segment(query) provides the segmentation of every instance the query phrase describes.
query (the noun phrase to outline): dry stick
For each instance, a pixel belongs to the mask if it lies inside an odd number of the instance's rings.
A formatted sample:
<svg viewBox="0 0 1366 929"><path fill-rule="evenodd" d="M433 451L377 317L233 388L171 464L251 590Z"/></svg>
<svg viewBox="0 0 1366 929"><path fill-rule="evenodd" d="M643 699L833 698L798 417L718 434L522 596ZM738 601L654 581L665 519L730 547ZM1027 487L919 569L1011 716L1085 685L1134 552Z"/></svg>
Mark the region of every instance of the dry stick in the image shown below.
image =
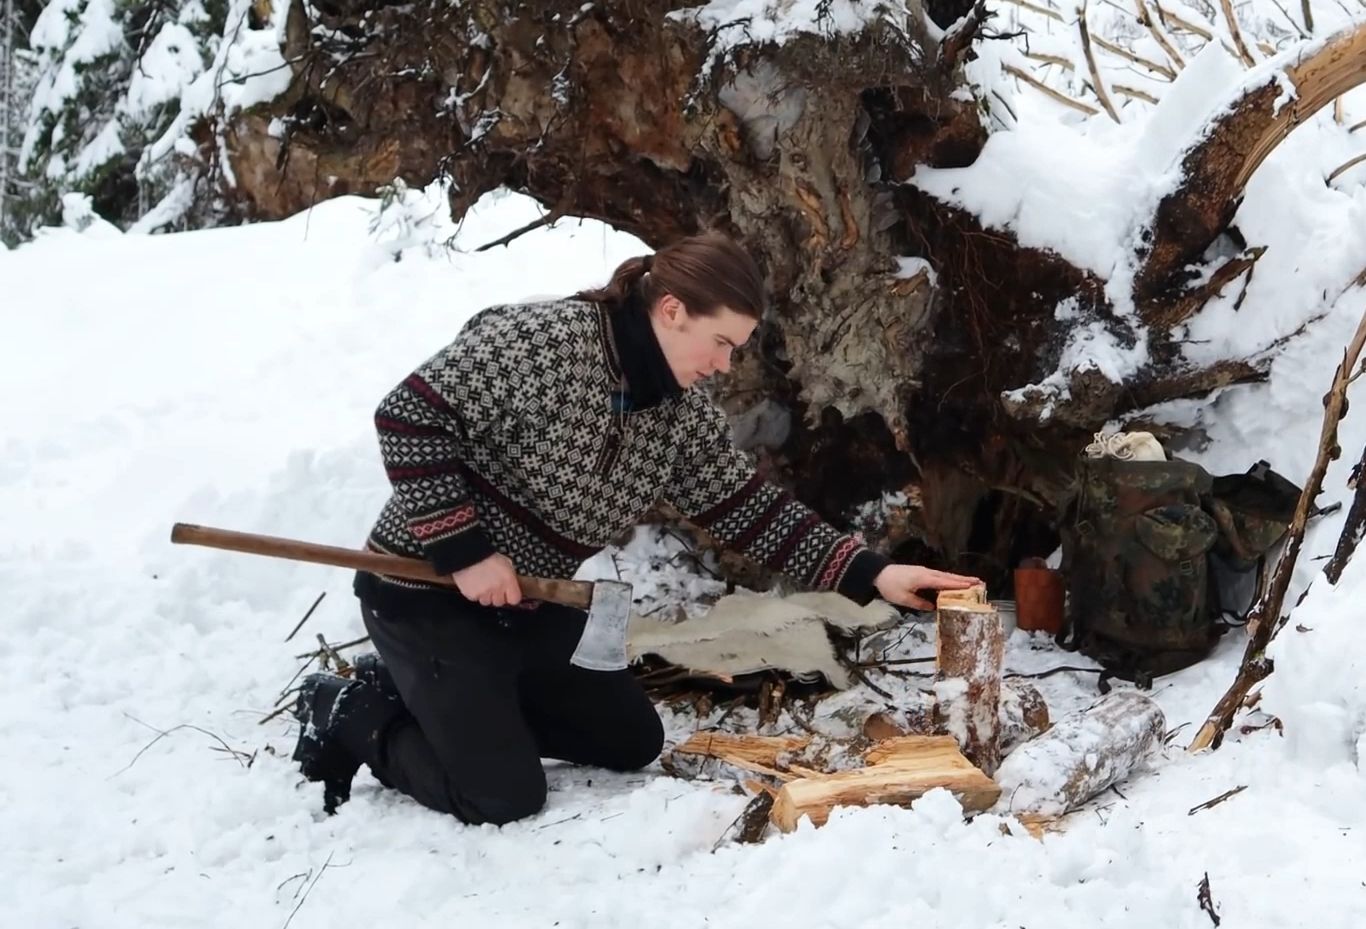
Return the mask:
<svg viewBox="0 0 1366 929"><path fill-rule="evenodd" d="M1046 64L1057 66L1068 72L1072 72L1076 69L1074 63L1061 56L1032 52L1022 52L1024 57ZM1159 102L1158 98L1140 89L1120 84L1114 84L1109 88L1114 92L1119 93L1131 98L1138 99L1154 104Z"/></svg>
<svg viewBox="0 0 1366 929"><path fill-rule="evenodd" d="M1115 84L1111 86L1111 90L1131 98L1142 100L1155 105L1159 102L1158 98L1137 88L1130 87L1126 85Z"/></svg>
<svg viewBox="0 0 1366 929"><path fill-rule="evenodd" d="M126 717L158 734L138 751L126 766L109 777L115 777L131 768L141 757L146 752L162 739L181 729L189 729L211 737L218 742L227 753L245 767L249 767L251 757L244 752L233 749L218 735L208 730L193 724L179 724L167 730L161 730L125 712ZM249 759L244 763L243 758Z"/></svg>
<svg viewBox="0 0 1366 929"><path fill-rule="evenodd" d="M1366 160L1366 153L1353 158L1341 165L1330 174L1325 183L1331 185L1336 178L1357 164L1361 163Z"/></svg>
<svg viewBox="0 0 1366 929"><path fill-rule="evenodd" d="M1314 500L1320 493L1329 462L1340 454L1337 435L1339 422L1345 413L1347 388L1366 339L1366 314L1363 315L1352 340L1346 349L1324 402L1325 408L1317 458L1298 501L1282 554L1277 563L1270 589L1265 598L1260 599L1250 612L1247 624L1248 641L1239 671L1233 683L1216 705L1188 747L1191 752L1219 746L1236 713L1252 687L1271 673L1273 665L1264 652L1277 631L1280 612L1303 539L1307 520Z"/></svg>
<svg viewBox="0 0 1366 929"><path fill-rule="evenodd" d="M1270 0L1298 33L1301 39L1307 39L1309 36L1297 22L1290 15L1284 6L1277 0Z"/></svg>
<svg viewBox="0 0 1366 929"><path fill-rule="evenodd" d="M337 671L344 671L348 669L349 665L325 639L322 633L318 633L316 637L320 645L322 653L333 662Z"/></svg>
<svg viewBox="0 0 1366 929"><path fill-rule="evenodd" d="M1176 48L1174 43L1154 18L1143 0L1136 0L1140 23L1146 27L1150 34L1178 71L1185 67L1185 60Z"/></svg>
<svg viewBox="0 0 1366 929"><path fill-rule="evenodd" d="M1056 101L1088 115L1098 114L1099 110L1085 103L1069 97L1055 90L1025 71L1013 65L1006 64L1002 66L1005 72L1026 82Z"/></svg>
<svg viewBox="0 0 1366 929"><path fill-rule="evenodd" d="M1238 56L1246 67L1253 67L1256 63L1247 46L1242 36L1232 4L1232 0L1220 0L1220 5L1226 19L1231 37L1234 43Z"/></svg>
<svg viewBox="0 0 1366 929"><path fill-rule="evenodd" d="M308 620L321 602L327 591L322 591L295 627L289 634L284 641L287 642L291 640Z"/></svg>
<svg viewBox="0 0 1366 929"><path fill-rule="evenodd" d="M315 878L308 885L299 901L287 919L282 929L287 929L292 920L304 903L312 889L318 882L329 866L334 854L330 852L327 859Z"/></svg>
<svg viewBox="0 0 1366 929"><path fill-rule="evenodd" d="M931 663L935 661L935 656L929 656L925 657L887 660L881 661L872 661L860 663L858 666L864 668L880 668L885 666L911 664L926 663Z"/></svg>
<svg viewBox="0 0 1366 929"><path fill-rule="evenodd" d="M1362 480L1366 473L1366 447L1364 447L1359 461L1353 470L1349 485L1354 492L1353 499L1346 517L1333 555L1324 569L1325 576L1331 584L1336 585L1342 572L1361 540L1366 526L1366 480Z"/></svg>
<svg viewBox="0 0 1366 929"><path fill-rule="evenodd" d="M564 211L557 208L552 210L533 221L497 239L475 248L475 252L482 252L500 246L508 245L516 239L539 228L554 224L564 215Z"/></svg>
<svg viewBox="0 0 1366 929"><path fill-rule="evenodd" d="M1310 0L1301 0L1302 10L1304 16L1307 33L1311 34L1314 30L1314 22ZM1306 39L1309 36L1305 35Z"/></svg>
<svg viewBox="0 0 1366 929"><path fill-rule="evenodd" d="M1348 134L1353 133L1363 128L1366 128L1366 120L1357 123L1348 128Z"/></svg>
<svg viewBox="0 0 1366 929"><path fill-rule="evenodd" d="M1065 22L1064 17L1058 11L1039 6L1024 0L1008 0L1008 2L1021 7L1041 14L1060 22Z"/></svg>
<svg viewBox="0 0 1366 929"><path fill-rule="evenodd" d="M284 687L276 701L277 705L289 695L292 691L294 683L307 669L316 660L321 656L321 651L295 657L300 658L307 658L308 660L298 669L290 680Z"/></svg>
<svg viewBox="0 0 1366 929"><path fill-rule="evenodd" d="M1213 40L1213 33L1208 29L1184 19L1177 14L1164 9L1159 0L1154 0L1154 5L1158 12L1159 17L1165 25L1174 26L1199 37L1208 42Z"/></svg>
<svg viewBox="0 0 1366 929"><path fill-rule="evenodd" d="M258 725L262 725L279 716L292 708L292 704L286 702L258 721Z"/></svg>
<svg viewBox="0 0 1366 929"><path fill-rule="evenodd" d="M1095 60L1095 56L1091 41L1086 14L1086 4L1084 1L1078 11L1078 24L1084 57L1089 70L1094 91L1100 103L1109 117L1117 123L1121 122L1117 112L1109 96Z"/></svg>
<svg viewBox="0 0 1366 929"><path fill-rule="evenodd" d="M1062 56L1028 51L1022 52L1024 58L1047 64L1055 65L1069 72L1074 71L1075 67L1074 63L1069 59Z"/></svg>
<svg viewBox="0 0 1366 929"><path fill-rule="evenodd" d="M335 651L339 653L345 650L370 641L369 635L333 646L326 646L328 651ZM300 660L311 656L316 657L319 653L317 651L310 653L305 653L294 656ZM343 665L348 664L343 661Z"/></svg>
<svg viewBox="0 0 1366 929"><path fill-rule="evenodd" d="M1247 785L1241 785L1223 793L1212 799L1196 806L1192 808L1187 812L1189 817L1200 811L1211 808L1247 789Z"/></svg>
<svg viewBox="0 0 1366 929"><path fill-rule="evenodd" d="M1345 106L1343 97L1340 96L1334 99L1334 121L1339 125L1345 124Z"/></svg>
<svg viewBox="0 0 1366 929"><path fill-rule="evenodd" d="M1197 901L1202 910L1208 914L1215 928L1218 929L1221 922L1217 909L1212 897L1208 872L1204 872L1203 877L1197 888Z"/></svg>
<svg viewBox="0 0 1366 929"><path fill-rule="evenodd" d="M1178 73L1171 68L1158 62L1135 53L1102 37L1096 36L1094 40L1095 44L1104 50L1124 59L1148 69L1170 81L1175 79ZM1085 22L1083 17L1079 17L1081 21Z"/></svg>

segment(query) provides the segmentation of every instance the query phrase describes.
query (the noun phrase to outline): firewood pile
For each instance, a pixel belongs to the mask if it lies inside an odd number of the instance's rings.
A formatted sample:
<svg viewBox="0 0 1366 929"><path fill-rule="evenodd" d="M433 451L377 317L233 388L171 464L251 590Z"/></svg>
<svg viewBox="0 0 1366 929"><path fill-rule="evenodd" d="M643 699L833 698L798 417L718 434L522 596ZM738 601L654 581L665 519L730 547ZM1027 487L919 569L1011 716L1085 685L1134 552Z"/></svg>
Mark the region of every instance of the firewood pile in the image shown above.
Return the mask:
<svg viewBox="0 0 1366 929"><path fill-rule="evenodd" d="M701 719L725 703L719 720L667 750L661 764L676 777L734 782L753 798L727 837L756 842L775 826L780 833L795 830L803 818L820 827L838 806L908 805L931 789L948 789L968 814L989 811L1011 814L1035 836L1057 825L1060 818L1127 776L1163 744L1166 723L1158 706L1146 696L1128 691L1111 693L1089 707L1054 721L1038 689L1002 673L1006 634L996 611L980 588L940 595L937 613L938 636L932 681L911 700L862 713L849 735L834 735L810 723L811 707L821 702L818 688L771 673L724 681L663 666L644 670L639 677L663 705L690 704ZM758 709L758 730L771 729L784 710L800 731L772 734L721 729L732 710L742 704Z"/></svg>

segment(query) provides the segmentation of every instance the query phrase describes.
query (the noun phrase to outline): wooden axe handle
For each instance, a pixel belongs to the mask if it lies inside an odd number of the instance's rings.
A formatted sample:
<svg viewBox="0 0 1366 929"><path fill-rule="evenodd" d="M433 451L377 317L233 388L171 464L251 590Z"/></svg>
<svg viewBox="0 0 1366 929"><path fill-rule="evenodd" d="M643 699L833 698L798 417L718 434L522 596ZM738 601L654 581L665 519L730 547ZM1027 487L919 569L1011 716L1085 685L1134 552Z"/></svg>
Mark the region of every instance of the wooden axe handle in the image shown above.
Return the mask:
<svg viewBox="0 0 1366 929"><path fill-rule="evenodd" d="M181 523L175 523L170 540L177 544L189 544L297 561L349 568L428 582L452 588L457 587L451 577L439 575L426 561L369 551L348 549L282 538ZM591 582L540 578L518 575L519 588L525 597L586 610L590 608L593 586Z"/></svg>

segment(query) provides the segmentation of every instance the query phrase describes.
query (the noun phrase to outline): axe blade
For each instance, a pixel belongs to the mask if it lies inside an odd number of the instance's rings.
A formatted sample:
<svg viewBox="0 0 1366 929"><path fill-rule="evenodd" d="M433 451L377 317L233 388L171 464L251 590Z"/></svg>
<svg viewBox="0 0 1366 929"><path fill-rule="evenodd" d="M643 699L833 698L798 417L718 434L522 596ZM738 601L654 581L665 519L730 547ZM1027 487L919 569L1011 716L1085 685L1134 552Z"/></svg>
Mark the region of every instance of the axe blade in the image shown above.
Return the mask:
<svg viewBox="0 0 1366 929"><path fill-rule="evenodd" d="M599 580L595 582L585 627L578 644L570 660L571 665L594 671L618 671L627 668L626 637L630 609L633 598L631 585L620 581Z"/></svg>

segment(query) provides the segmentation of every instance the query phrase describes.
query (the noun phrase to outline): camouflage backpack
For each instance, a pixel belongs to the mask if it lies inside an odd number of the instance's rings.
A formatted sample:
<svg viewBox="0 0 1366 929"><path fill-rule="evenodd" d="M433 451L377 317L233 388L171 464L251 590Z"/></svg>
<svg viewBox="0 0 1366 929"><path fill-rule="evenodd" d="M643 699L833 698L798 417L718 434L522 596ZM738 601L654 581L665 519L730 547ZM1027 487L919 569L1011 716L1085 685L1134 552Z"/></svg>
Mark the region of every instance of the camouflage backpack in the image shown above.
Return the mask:
<svg viewBox="0 0 1366 929"><path fill-rule="evenodd" d="M1213 478L1200 466L1186 461L1143 461L1102 458L1082 460L1060 525L1068 599L1068 627L1059 640L1100 662L1110 674L1147 686L1153 677L1192 665L1206 656L1228 624L1227 617L1244 613L1254 595L1248 588L1267 553L1285 534L1300 490L1261 462L1246 474Z"/></svg>

